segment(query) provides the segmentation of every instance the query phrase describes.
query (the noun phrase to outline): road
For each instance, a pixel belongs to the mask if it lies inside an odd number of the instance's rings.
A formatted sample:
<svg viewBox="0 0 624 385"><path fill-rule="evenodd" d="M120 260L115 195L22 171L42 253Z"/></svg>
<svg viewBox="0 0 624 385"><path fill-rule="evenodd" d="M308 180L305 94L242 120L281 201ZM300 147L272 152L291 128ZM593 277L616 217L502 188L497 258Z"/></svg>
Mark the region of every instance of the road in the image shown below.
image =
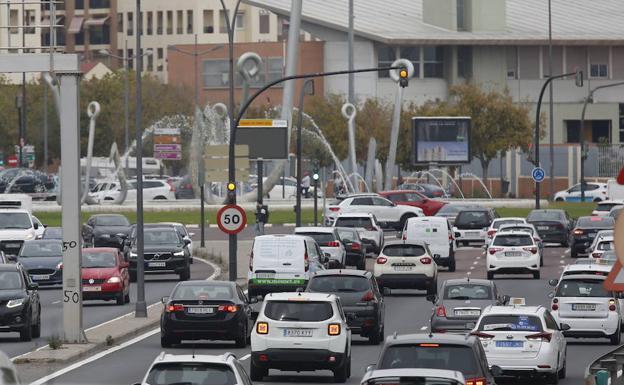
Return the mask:
<svg viewBox="0 0 624 385"><path fill-rule="evenodd" d="M160 346L159 334L156 330L155 334L145 335L144 339L93 362L85 364L46 383L50 384L130 384L139 382L152 361L162 350ZM386 298L386 337L391 336L395 331L400 334L423 332L427 327L431 306L424 298L424 292L396 291ZM547 248L545 254L545 265L542 269L542 279L534 280L526 276L512 276L495 280L501 293L526 298L528 305L548 304L547 294L550 290L548 279L558 277L563 266L571 261L563 248ZM583 383L584 371L589 362L602 353L612 349L605 340L569 340L567 369L568 377L559 384L576 385ZM485 278L485 268L481 248L462 248L457 253L458 265L455 273L441 272L439 279L470 276L477 278ZM355 336L352 360L352 374L348 384L358 384L367 365L376 362L381 346L368 345L364 339ZM242 360L245 367L249 369L249 348L236 350L230 342L206 342L165 350L171 353L221 354L227 351L233 352ZM284 384L299 383L332 383L333 379L330 372L290 373L271 371L270 376L261 383L276 382ZM374 260L368 260L369 269ZM510 384L520 383L516 381L506 381Z"/></svg>

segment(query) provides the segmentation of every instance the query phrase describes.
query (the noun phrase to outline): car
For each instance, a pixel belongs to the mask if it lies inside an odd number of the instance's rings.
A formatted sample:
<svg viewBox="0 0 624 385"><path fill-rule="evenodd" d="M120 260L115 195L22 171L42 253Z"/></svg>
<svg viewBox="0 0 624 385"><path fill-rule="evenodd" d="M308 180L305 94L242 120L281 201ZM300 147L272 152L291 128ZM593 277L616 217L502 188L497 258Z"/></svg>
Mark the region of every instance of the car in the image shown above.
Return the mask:
<svg viewBox="0 0 624 385"><path fill-rule="evenodd" d="M193 251L193 242L191 237L195 234L190 232L189 232L184 224L176 222L160 222L156 223L144 223L144 229L149 228L161 228L163 227L174 228L187 244L187 248L189 251L189 253L192 257ZM124 239L124 245L123 250L125 258L128 260L128 255L130 251L130 246L136 239L136 224L131 224L130 229L128 237ZM193 262L193 257L190 260L191 265Z"/></svg>
<svg viewBox="0 0 624 385"><path fill-rule="evenodd" d="M31 194L44 193L48 191L53 190L55 186L54 181L51 175L35 170L24 168L10 168L0 172L0 193L26 193Z"/></svg>
<svg viewBox="0 0 624 385"><path fill-rule="evenodd" d="M33 240L25 242L16 258L16 262L22 266L32 281L37 283L42 286L45 285L61 285L63 276L62 263L63 258L62 241L58 240Z"/></svg>
<svg viewBox="0 0 624 385"><path fill-rule="evenodd" d="M450 224L453 225L456 218L460 211L467 209L484 209L484 207L479 205L469 204L464 204L450 203L441 207L439 211L434 216L440 217L444 217L448 219Z"/></svg>
<svg viewBox="0 0 624 385"><path fill-rule="evenodd" d="M624 200L605 200L597 203L595 208L590 215L595 216L608 216L611 210L615 207L620 207L624 206Z"/></svg>
<svg viewBox="0 0 624 385"><path fill-rule="evenodd" d="M411 241L415 240L427 242L429 248L433 254L434 259L437 265L448 267L449 272L454 272L456 267L455 254L456 247L453 233L452 233L450 224L446 218L440 217L419 217L415 218L410 218L406 223L405 227L402 232L397 234L397 237L405 241Z"/></svg>
<svg viewBox="0 0 624 385"><path fill-rule="evenodd" d="M124 244L124 240L129 236L130 230L130 224L128 220L124 215L118 214L98 214L90 217L82 227L81 233L84 243L92 247L115 247L122 250Z"/></svg>
<svg viewBox="0 0 624 385"><path fill-rule="evenodd" d="M565 323L571 327L563 332L566 337L586 338L608 338L612 345L619 345L621 340L621 323L620 306L615 293L607 290L603 287L606 277L602 275L576 274L572 275L564 275L557 284L555 291L551 295L551 307L553 315L558 324Z"/></svg>
<svg viewBox="0 0 624 385"><path fill-rule="evenodd" d="M164 297L162 301L165 305L162 313L160 326L161 332L161 347L168 348L179 343L183 340L199 340L203 339L216 340L233 340L238 348L246 347L253 325L251 303L257 302L255 297L251 302L236 282L195 280L178 283L168 297Z"/></svg>
<svg viewBox="0 0 624 385"><path fill-rule="evenodd" d="M38 289L38 284L32 282L27 274L20 265L12 264L4 264L0 266L0 296L4 305L0 307L0 332L19 332L21 341L30 341L34 338L39 338L41 331L41 306Z"/></svg>
<svg viewBox="0 0 624 385"><path fill-rule="evenodd" d="M274 186L267 194L267 198L275 200L280 199L295 199L297 194L297 182L296 178L288 177L280 177ZM252 190L257 188L257 176L252 178L250 186ZM268 177L263 177L263 187L265 184Z"/></svg>
<svg viewBox="0 0 624 385"><path fill-rule="evenodd" d="M339 200L328 205L325 215L326 224L329 225L336 220L339 215L345 213L353 213L374 214L381 226L398 230L402 229L407 219L411 217L424 216L423 210L417 207L401 205L396 205L391 201L376 194L370 193L362 193L358 194L353 194L343 197Z"/></svg>
<svg viewBox="0 0 624 385"><path fill-rule="evenodd" d="M248 293L250 297L267 294L273 292L287 292L306 289L311 272L310 263L314 261L322 264L327 260L317 243L310 237L298 235L274 234L276 235L264 235L255 237L249 259L248 284Z"/></svg>
<svg viewBox="0 0 624 385"><path fill-rule="evenodd" d="M366 253L367 247L359 236L359 232L354 228L344 227L335 227L341 240L345 247L346 253L346 266L355 266L359 270L366 270Z"/></svg>
<svg viewBox="0 0 624 385"><path fill-rule="evenodd" d="M567 344L563 332L571 327L563 323L557 323L548 309L542 306L489 306L484 309L476 325L471 334L479 338L484 349L489 364L500 368L503 376L510 376L516 379L527 377L535 381L539 379L544 380L548 383L558 383L558 380L566 377ZM511 303L518 302L511 298Z"/></svg>
<svg viewBox="0 0 624 385"><path fill-rule="evenodd" d="M195 194L192 181L190 175L186 175L176 180L170 178L166 181L173 186L174 186L176 199L195 199Z"/></svg>
<svg viewBox="0 0 624 385"><path fill-rule="evenodd" d="M599 202L607 199L607 183L591 183L585 182L584 192L585 194L585 201ZM554 196L554 200L557 202L561 202L565 201L570 202L581 202L581 184L579 183L566 190L558 191Z"/></svg>
<svg viewBox="0 0 624 385"><path fill-rule="evenodd" d="M429 299L434 305L433 315L431 319L431 329L434 333L453 332L466 332L472 329L476 324L484 308L491 305L501 305L508 302L509 296L499 294L496 284L492 281L480 279L461 278L459 279L449 279L444 281L440 289L441 295Z"/></svg>
<svg viewBox="0 0 624 385"><path fill-rule="evenodd" d="M35 230L35 239L41 239L45 230L47 226L47 225L42 224L41 222L37 217L33 215L32 218L33 224L37 224L37 228Z"/></svg>
<svg viewBox="0 0 624 385"><path fill-rule="evenodd" d="M296 227L293 234L311 237L311 238L315 240L323 253L327 253L329 259L328 266L334 268L346 268L346 248L339 236L336 228L330 227Z"/></svg>
<svg viewBox="0 0 624 385"><path fill-rule="evenodd" d="M423 194L415 190L393 190L391 191L385 191L379 192L379 195L389 200L398 205L407 205L421 208L425 216L433 216L447 203L437 200L429 198Z"/></svg>
<svg viewBox="0 0 624 385"><path fill-rule="evenodd" d="M175 191L174 187L165 180L154 179L142 180L143 190L143 199L147 201L150 200L176 200ZM92 193L89 195L98 203L117 200L121 193L121 186L115 182L108 182L108 189L104 186ZM136 179L128 181L126 201L136 201L137 181Z"/></svg>
<svg viewBox="0 0 624 385"><path fill-rule="evenodd" d="M357 270L334 269L315 273L311 276L306 292L334 294L339 297L351 332L367 338L371 344L378 345L384 340L385 322L385 304L383 296L372 273L367 271Z"/></svg>
<svg viewBox="0 0 624 385"><path fill-rule="evenodd" d="M494 219L498 217L494 209L488 208L471 208L469 209L464 209L459 212L454 222L453 230L457 244L460 245L466 246L473 242L480 242L485 243L487 239L487 231Z"/></svg>
<svg viewBox="0 0 624 385"><path fill-rule="evenodd" d="M588 256L595 259L597 258L601 258L604 252L614 250L614 241L613 237L605 236L599 241L594 244L588 248Z"/></svg>
<svg viewBox="0 0 624 385"><path fill-rule="evenodd" d="M175 228L185 241L187 240L189 241L187 247L191 256L193 256L194 248L192 238L196 233L189 232L185 224L177 222L160 222L155 225L172 226ZM190 263L193 264L193 258L191 258Z"/></svg>
<svg viewBox="0 0 624 385"><path fill-rule="evenodd" d="M426 243L422 241L404 241L388 243L383 248L374 265L373 272L378 284L381 288L396 289L413 289L426 290L428 295L437 293L437 287L438 269L432 253Z"/></svg>
<svg viewBox="0 0 624 385"><path fill-rule="evenodd" d="M82 250L82 294L83 300L104 300L106 301L115 300L117 305L123 305L130 302L130 282L128 268L128 262L125 261L120 251L116 248L86 248Z"/></svg>
<svg viewBox="0 0 624 385"><path fill-rule="evenodd" d="M505 224L501 225L498 231L502 232L503 231L524 231L529 233L533 238L538 246L540 254L542 257L540 261L542 267L543 266L544 254L544 244L537 231L535 227L531 224L526 223L522 224Z"/></svg>
<svg viewBox="0 0 624 385"><path fill-rule="evenodd" d="M585 216L578 219L570 237L570 254L572 258L576 258L580 255L584 256L587 255L587 249L595 238L598 231L613 229L615 222L612 217L604 216L599 217L595 216Z"/></svg>
<svg viewBox="0 0 624 385"><path fill-rule="evenodd" d="M474 336L442 333L410 334L399 335L395 333L392 337L387 337L376 365L371 365L367 368L367 372L389 369L419 368L426 369L437 369L457 371L463 374L467 385L495 385L493 373L498 374L500 368L493 366L489 368L485 352L478 338Z"/></svg>
<svg viewBox="0 0 624 385"><path fill-rule="evenodd" d="M269 369L293 371L332 370L335 381L343 383L351 376L351 332L342 308L340 299L334 294L299 292L296 293L270 293L265 297L251 336L251 351L250 376L253 381L262 381L268 374Z"/></svg>
<svg viewBox="0 0 624 385"><path fill-rule="evenodd" d="M14 364L10 358L4 353L0 350L0 373L1 375L0 380L0 384L5 385L19 385L20 383L18 374Z"/></svg>
<svg viewBox="0 0 624 385"><path fill-rule="evenodd" d="M619 205L611 208L608 214L608 216L612 217L615 219L617 219L617 217L624 207L624 205Z"/></svg>
<svg viewBox="0 0 624 385"><path fill-rule="evenodd" d="M502 218L497 218L493 219L487 231L487 238L486 243L490 243L494 236L501 226L508 225L523 224L527 223L525 218L515 217L506 217Z"/></svg>
<svg viewBox="0 0 624 385"><path fill-rule="evenodd" d="M6 256L2 250L0 250L0 264L5 264L10 262L8 258Z"/></svg>
<svg viewBox="0 0 624 385"><path fill-rule="evenodd" d="M505 231L495 235L490 245L486 249L486 266L488 279L493 279L495 274L532 274L534 279L540 279L540 269L542 256L540 255L538 246L532 236L526 232L522 231Z"/></svg>
<svg viewBox="0 0 624 385"><path fill-rule="evenodd" d="M9 205L3 205L0 209L0 249L9 255L17 255L24 241L36 239L36 233L39 228L38 223L33 221L32 217L28 209L16 208Z"/></svg>
<svg viewBox="0 0 624 385"><path fill-rule="evenodd" d="M187 247L188 241L185 241L174 228L168 226L149 228L144 229L144 260L145 262L144 273L173 273L179 275L179 281L187 281L190 277L190 254ZM137 248L136 240L130 245L129 262L129 272L131 281L136 281L137 273Z"/></svg>
<svg viewBox="0 0 624 385"><path fill-rule="evenodd" d="M465 379L462 373L457 371L437 369L389 369L373 370L366 372L359 385L405 384L436 385L466 385Z"/></svg>
<svg viewBox="0 0 624 385"><path fill-rule="evenodd" d="M404 183L400 185L399 184L398 189L403 190L414 190L424 195L429 198L444 198L450 196L444 189L437 185L422 183Z"/></svg>
<svg viewBox="0 0 624 385"><path fill-rule="evenodd" d="M383 231L376 218L373 214L357 213L343 213L338 216L333 223L333 227L345 227L354 228L357 230L362 241L366 246L367 252L379 253L384 244L385 240Z"/></svg>
<svg viewBox="0 0 624 385"><path fill-rule="evenodd" d="M575 220L571 219L565 210L555 209L533 209L527 217L527 223L534 225L538 232L540 237L544 243L556 243L560 244L564 247L569 247L570 233L574 226Z"/></svg>
<svg viewBox="0 0 624 385"><path fill-rule="evenodd" d="M210 384L229 385L251 384L251 381L243 368L241 363L234 354L227 352L221 355L191 354L185 354L177 355L161 352L152 363L142 381L134 385L158 385L181 384L204 384L207 378Z"/></svg>
<svg viewBox="0 0 624 385"><path fill-rule="evenodd" d="M41 237L41 239L57 239L62 240L62 227L46 227Z"/></svg>

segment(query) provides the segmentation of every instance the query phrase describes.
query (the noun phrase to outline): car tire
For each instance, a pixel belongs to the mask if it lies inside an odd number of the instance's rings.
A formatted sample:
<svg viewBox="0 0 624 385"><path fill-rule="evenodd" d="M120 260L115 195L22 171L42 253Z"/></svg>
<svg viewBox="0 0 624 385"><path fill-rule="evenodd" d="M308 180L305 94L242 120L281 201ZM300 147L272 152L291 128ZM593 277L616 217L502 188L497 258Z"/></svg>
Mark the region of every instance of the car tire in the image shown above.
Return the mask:
<svg viewBox="0 0 624 385"><path fill-rule="evenodd" d="M364 255L359 262L358 260L357 266L357 270L366 270L366 259Z"/></svg>
<svg viewBox="0 0 624 385"><path fill-rule="evenodd" d="M95 240L93 236L91 237L90 246L94 248L95 246Z"/></svg>
<svg viewBox="0 0 624 385"><path fill-rule="evenodd" d="M612 345L620 345L621 339L621 331L619 327L618 328L614 334L609 337L611 346Z"/></svg>
<svg viewBox="0 0 624 385"><path fill-rule="evenodd" d="M161 347L164 348L169 348L173 347L174 344L179 344L181 341L178 339L170 336L166 334L162 334L162 330L161 333Z"/></svg>
<svg viewBox="0 0 624 385"><path fill-rule="evenodd" d="M379 345L384 339L384 330L383 326L380 326L374 333L373 335L369 336L369 343L372 345Z"/></svg>
<svg viewBox="0 0 624 385"><path fill-rule="evenodd" d="M404 214L400 219L397 227L396 228L397 231L401 231L405 228L405 224L409 218L416 217L416 215L412 214Z"/></svg>
<svg viewBox="0 0 624 385"><path fill-rule="evenodd" d="M565 379L566 377L566 369L567 353L564 355L563 366L557 373L559 379Z"/></svg>
<svg viewBox="0 0 624 385"><path fill-rule="evenodd" d="M250 364L250 379L253 381L261 381L265 378L264 377L268 376L268 370L269 369L260 367L254 364L253 360Z"/></svg>
<svg viewBox="0 0 624 385"><path fill-rule="evenodd" d="M546 384L556 385L559 383L559 379L558 372L554 372L556 373L549 373L546 377Z"/></svg>
<svg viewBox="0 0 624 385"><path fill-rule="evenodd" d="M533 279L540 279L541 276L540 271L537 271L532 273L533 275Z"/></svg>
<svg viewBox="0 0 624 385"><path fill-rule="evenodd" d="M187 265L186 269L181 273L179 275L179 281L186 281L190 279L190 274L191 276L190 270L190 266Z"/></svg>
<svg viewBox="0 0 624 385"><path fill-rule="evenodd" d="M349 376L349 370L351 362L351 358L352 357L348 356L341 366L337 368L337 369L333 371L334 377L334 382L339 383L345 383L347 380Z"/></svg>
<svg viewBox="0 0 624 385"><path fill-rule="evenodd" d="M28 316L28 321L26 324L20 331L20 340L24 342L27 342L32 340L33 335L32 330L33 332L32 318L32 314Z"/></svg>
<svg viewBox="0 0 624 385"><path fill-rule="evenodd" d="M449 262L448 269L449 272L455 272L456 268L456 262L454 256L452 256Z"/></svg>
<svg viewBox="0 0 624 385"><path fill-rule="evenodd" d="M578 253L573 247L570 252L571 259L572 258L578 258Z"/></svg>
<svg viewBox="0 0 624 385"><path fill-rule="evenodd" d="M117 295L115 299L116 299L116 304L119 305L124 305L125 303L125 296L123 292L123 291L118 294Z"/></svg>
<svg viewBox="0 0 624 385"><path fill-rule="evenodd" d="M39 338L41 334L41 309L39 309L39 314L36 325L33 325L32 330L32 337L35 338Z"/></svg>
<svg viewBox="0 0 624 385"><path fill-rule="evenodd" d="M489 272L488 270L487 275L487 279L489 280L493 280L494 278L494 274L493 272Z"/></svg>
<svg viewBox="0 0 624 385"><path fill-rule="evenodd" d="M555 202L564 202L564 199L560 197L557 197L555 200Z"/></svg>
<svg viewBox="0 0 624 385"><path fill-rule="evenodd" d="M540 255L540 265L538 266L543 267L544 265L544 263L543 256Z"/></svg>
<svg viewBox="0 0 624 385"><path fill-rule="evenodd" d="M595 203L603 201L599 198L595 198L593 201Z"/></svg>
<svg viewBox="0 0 624 385"><path fill-rule="evenodd" d="M437 279L434 281L433 281L427 289L426 291L427 295L433 295L437 294Z"/></svg>
<svg viewBox="0 0 624 385"><path fill-rule="evenodd" d="M247 336L248 332L247 331L247 326L244 326L242 332L239 336L237 336L235 340L235 344L236 348L245 348L247 345Z"/></svg>

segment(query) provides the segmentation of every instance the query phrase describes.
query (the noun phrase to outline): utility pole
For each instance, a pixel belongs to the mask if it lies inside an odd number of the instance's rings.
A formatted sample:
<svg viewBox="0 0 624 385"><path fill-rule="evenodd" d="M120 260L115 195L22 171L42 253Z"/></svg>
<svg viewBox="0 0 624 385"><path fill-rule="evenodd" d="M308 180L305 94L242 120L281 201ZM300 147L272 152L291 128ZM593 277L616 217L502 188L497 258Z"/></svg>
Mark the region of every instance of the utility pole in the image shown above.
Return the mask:
<svg viewBox="0 0 624 385"><path fill-rule="evenodd" d="M24 166L23 152L23 148L26 143L26 110L26 73L22 71L21 97L22 101L21 109L20 132L20 151L19 168ZM25 13L25 1L22 1L22 5L21 9L22 13L21 33L22 41L22 53L25 53L24 47L26 47L25 34L25 22L26 18Z"/></svg>
<svg viewBox="0 0 624 385"><path fill-rule="evenodd" d="M551 81L549 88L549 151L550 165L549 169L550 177L550 189L549 200L554 196L555 183L554 166L554 126L553 85ZM549 76L553 76L552 57L552 23L551 0L548 0L548 15L549 37Z"/></svg>
<svg viewBox="0 0 624 385"><path fill-rule="evenodd" d="M349 71L353 71L354 67L354 0L349 0L348 38L348 67ZM354 73L349 73L348 78L348 102L355 105L354 86ZM356 172L358 170L352 170L352 172Z"/></svg>

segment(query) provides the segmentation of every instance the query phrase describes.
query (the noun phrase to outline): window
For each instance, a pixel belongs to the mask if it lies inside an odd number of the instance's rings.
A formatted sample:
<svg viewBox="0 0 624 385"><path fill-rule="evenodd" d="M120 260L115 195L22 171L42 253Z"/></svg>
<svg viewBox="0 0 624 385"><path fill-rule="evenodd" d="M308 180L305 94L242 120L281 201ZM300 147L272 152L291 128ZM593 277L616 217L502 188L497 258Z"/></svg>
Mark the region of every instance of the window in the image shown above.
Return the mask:
<svg viewBox="0 0 624 385"><path fill-rule="evenodd" d="M360 198L354 198L351 204L353 206L371 206L373 205L373 201L371 197L364 197Z"/></svg>
<svg viewBox="0 0 624 385"><path fill-rule="evenodd" d="M228 73L229 69L228 62L227 60L205 60L203 68L204 68L204 86L208 88L217 88L224 87L228 86L229 81L229 77Z"/></svg>
<svg viewBox="0 0 624 385"><path fill-rule="evenodd" d="M537 332L542 332L542 324L539 317L528 315L489 315L482 318L478 328L479 331L514 331Z"/></svg>
<svg viewBox="0 0 624 385"><path fill-rule="evenodd" d="M163 12L158 10L157 15L156 28L156 32L158 35L162 35L163 33Z"/></svg>
<svg viewBox="0 0 624 385"><path fill-rule="evenodd" d="M14 9L10 9L10 18L9 25L13 28L10 28L10 33L14 34L18 33L19 29L20 28L15 28L20 24L19 19L19 15L18 10Z"/></svg>
<svg viewBox="0 0 624 385"><path fill-rule="evenodd" d="M130 49L128 51L128 68L134 68L134 50Z"/></svg>
<svg viewBox="0 0 624 385"><path fill-rule="evenodd" d="M132 36L134 27L133 14L132 12L128 12L127 15L127 34L128 36Z"/></svg>
<svg viewBox="0 0 624 385"><path fill-rule="evenodd" d="M193 11L191 10L187 10L187 31L186 29L187 34L193 34L194 29L193 22Z"/></svg>
<svg viewBox="0 0 624 385"><path fill-rule="evenodd" d="M162 72L163 70L164 52L163 48L158 48L157 51L157 71Z"/></svg>
<svg viewBox="0 0 624 385"><path fill-rule="evenodd" d="M203 13L203 32L209 34L214 33L214 14L212 10L204 10Z"/></svg>
<svg viewBox="0 0 624 385"><path fill-rule="evenodd" d="M444 74L443 62L443 58L444 54L443 47L423 47L424 65L424 78L442 78Z"/></svg>
<svg viewBox="0 0 624 385"><path fill-rule="evenodd" d="M147 19L146 34L148 35L152 35L153 33L153 12L147 12Z"/></svg>
<svg viewBox="0 0 624 385"><path fill-rule="evenodd" d="M456 0L456 15L457 31L465 31L466 29L466 19L465 0Z"/></svg>
<svg viewBox="0 0 624 385"><path fill-rule="evenodd" d="M32 10L25 10L24 13L25 13L24 22L25 26L32 26L38 24L36 23L35 10L30 9ZM33 34L35 33L35 29L36 28L33 27L29 28L25 28L24 33L27 34Z"/></svg>
<svg viewBox="0 0 624 385"><path fill-rule="evenodd" d="M411 47L399 47L399 57L411 61L414 67L414 73L413 78L419 78L420 72L420 47L413 46Z"/></svg>
<svg viewBox="0 0 624 385"><path fill-rule="evenodd" d="M224 11L222 10L220 11L219 12L219 32L222 33L227 33L227 24L226 15Z"/></svg>
<svg viewBox="0 0 624 385"><path fill-rule="evenodd" d="M580 143L580 121L578 120L566 120L565 122L566 126L567 138L567 143Z"/></svg>
<svg viewBox="0 0 624 385"><path fill-rule="evenodd" d="M263 9L261 9L259 13L259 33L262 34L268 34L270 31L270 15L268 11Z"/></svg>
<svg viewBox="0 0 624 385"><path fill-rule="evenodd" d="M89 3L89 8L94 9L103 9L110 8L110 0L90 0Z"/></svg>
<svg viewBox="0 0 624 385"><path fill-rule="evenodd" d="M519 70L518 79L540 79L540 67L539 63L540 53L540 47L523 46L518 48L518 66Z"/></svg>
<svg viewBox="0 0 624 385"><path fill-rule="evenodd" d="M595 78L606 78L608 77L607 64L591 64L590 67L590 77Z"/></svg>
<svg viewBox="0 0 624 385"><path fill-rule="evenodd" d="M243 12L239 12L236 14L235 23L235 27L237 30L244 29L245 27L245 13Z"/></svg>
<svg viewBox="0 0 624 385"><path fill-rule="evenodd" d="M76 0L75 3L75 9L83 10L84 8L84 0Z"/></svg>
<svg viewBox="0 0 624 385"><path fill-rule="evenodd" d="M308 301L304 302L294 301L269 301L265 306L264 315L268 318L274 320L279 320L288 319L289 321L312 322L321 322L329 319L334 315L331 302L316 302Z"/></svg>
<svg viewBox="0 0 624 385"><path fill-rule="evenodd" d="M123 32L124 28L123 29L124 23L124 18L123 13L118 13L117 16L117 28L119 32Z"/></svg>
<svg viewBox="0 0 624 385"><path fill-rule="evenodd" d="M177 18L176 33L179 34L183 34L184 30L183 13L183 11L179 10L177 12Z"/></svg>
<svg viewBox="0 0 624 385"><path fill-rule="evenodd" d="M173 11L167 11L166 21L167 25L166 27L167 35L169 35L173 34Z"/></svg>
<svg viewBox="0 0 624 385"><path fill-rule="evenodd" d="M391 345L384 351L378 369L420 368L454 370L459 371L465 374L474 374L479 372L479 365L472 347L468 345L460 345L438 344L434 346L428 346L428 344L409 344L404 345Z"/></svg>
<svg viewBox="0 0 624 385"><path fill-rule="evenodd" d="M379 46L377 50L378 56L378 67L390 67L396 59L396 48L391 46ZM390 78L389 71L384 71L378 73L379 78Z"/></svg>
<svg viewBox="0 0 624 385"><path fill-rule="evenodd" d="M314 292L332 293L343 292L365 292L371 290L371 283L366 277L354 275L350 276L345 274L346 275L330 275L318 276L312 279L308 287L308 290Z"/></svg>
<svg viewBox="0 0 624 385"><path fill-rule="evenodd" d="M590 78L606 78L610 75L608 73L609 51L609 47L590 47L589 50L590 74Z"/></svg>
<svg viewBox="0 0 624 385"><path fill-rule="evenodd" d="M89 44L110 44L110 25L107 23L100 26L93 26L90 28L89 39Z"/></svg>
<svg viewBox="0 0 624 385"><path fill-rule="evenodd" d="M420 245L408 244L392 244L384 247L383 254L390 257L417 257L425 255L426 251L424 247Z"/></svg>
<svg viewBox="0 0 624 385"><path fill-rule="evenodd" d="M472 47L468 46L459 46L457 50L457 56L458 64L457 62L458 68L457 67L458 72L457 75L462 78L466 79L470 79L472 76Z"/></svg>
<svg viewBox="0 0 624 385"><path fill-rule="evenodd" d="M518 79L518 49L514 45L510 47L506 47L506 52L507 74L507 79Z"/></svg>
<svg viewBox="0 0 624 385"><path fill-rule="evenodd" d="M394 204L390 201L389 201L386 199L375 197L373 197L372 200L373 200L373 204L374 206L385 207L392 207L393 205Z"/></svg>

